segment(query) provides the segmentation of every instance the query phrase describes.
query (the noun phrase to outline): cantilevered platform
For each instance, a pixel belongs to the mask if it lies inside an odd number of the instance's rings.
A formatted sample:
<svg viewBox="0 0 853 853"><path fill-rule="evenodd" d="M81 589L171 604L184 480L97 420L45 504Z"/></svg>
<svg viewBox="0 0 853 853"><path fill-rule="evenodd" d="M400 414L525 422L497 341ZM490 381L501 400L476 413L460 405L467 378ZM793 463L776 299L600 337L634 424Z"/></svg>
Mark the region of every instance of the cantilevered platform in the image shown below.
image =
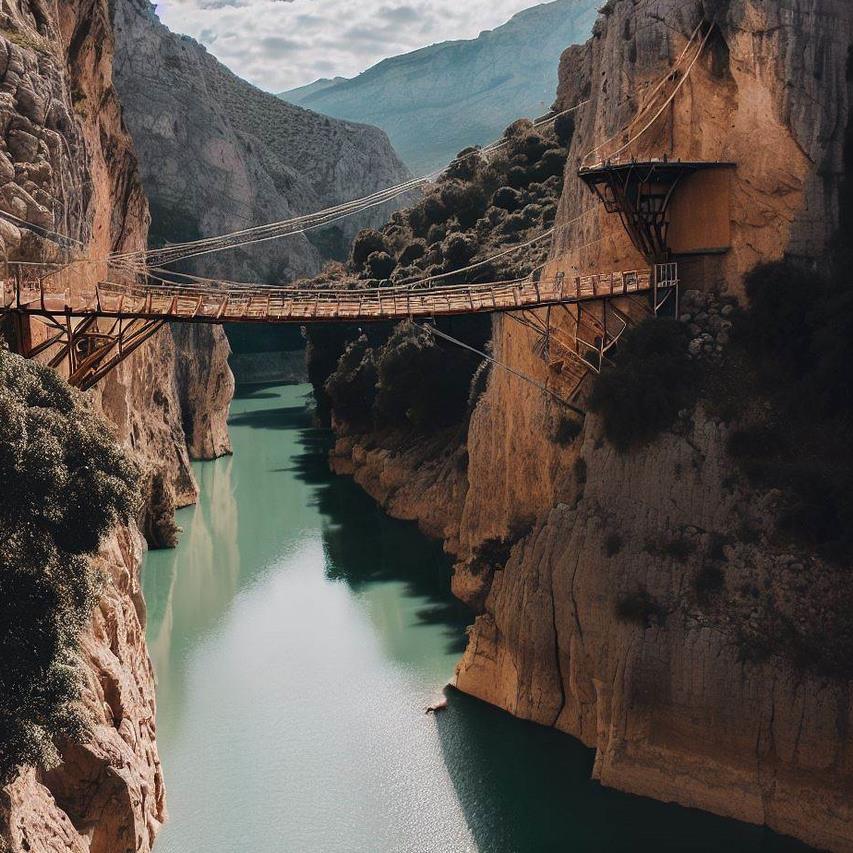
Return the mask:
<svg viewBox="0 0 853 853"><path fill-rule="evenodd" d="M633 244L650 263L660 263L679 253L700 253L705 242L709 251L722 249L728 234L728 175L737 165L730 162L655 159L645 161L605 162L579 170L578 176L600 199L609 213L618 213ZM690 195L684 217L674 218L674 203L685 195L682 191L677 197L676 191L690 187ZM718 178L694 180L700 174L715 174ZM679 230L677 239L673 241L672 226L674 222ZM700 213L700 208L704 208L705 216L693 216ZM691 222L696 223L690 232Z"/></svg>

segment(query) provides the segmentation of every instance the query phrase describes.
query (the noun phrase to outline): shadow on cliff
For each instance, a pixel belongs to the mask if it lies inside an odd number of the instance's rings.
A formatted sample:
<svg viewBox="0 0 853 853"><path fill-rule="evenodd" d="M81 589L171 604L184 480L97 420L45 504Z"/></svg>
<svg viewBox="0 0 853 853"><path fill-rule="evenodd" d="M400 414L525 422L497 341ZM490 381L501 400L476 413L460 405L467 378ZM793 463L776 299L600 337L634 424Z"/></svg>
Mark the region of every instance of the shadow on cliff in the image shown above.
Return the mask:
<svg viewBox="0 0 853 853"><path fill-rule="evenodd" d="M722 849L748 853L803 853L811 848L761 828L724 819L702 812L608 790L590 779L595 753L573 738L552 729L519 720L498 709L448 687L448 709L436 717L444 761L480 853L537 853L570 850L580 853L642 853L649 851L679 853L719 853Z"/></svg>

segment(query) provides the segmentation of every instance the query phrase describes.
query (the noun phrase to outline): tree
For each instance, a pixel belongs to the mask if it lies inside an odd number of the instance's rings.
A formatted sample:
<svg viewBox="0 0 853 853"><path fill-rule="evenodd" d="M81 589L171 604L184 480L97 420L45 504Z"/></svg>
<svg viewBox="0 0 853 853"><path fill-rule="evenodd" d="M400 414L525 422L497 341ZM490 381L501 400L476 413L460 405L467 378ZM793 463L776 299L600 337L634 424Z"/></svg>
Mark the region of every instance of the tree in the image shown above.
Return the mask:
<svg viewBox="0 0 853 853"><path fill-rule="evenodd" d="M361 335L358 339L350 343L341 357L336 369L325 383L325 390L335 414L344 420L354 424L360 424L369 418L376 391L377 372L373 352L365 335Z"/></svg>
<svg viewBox="0 0 853 853"><path fill-rule="evenodd" d="M370 255L376 252L389 252L384 235L374 229L364 229L358 233L353 242L350 257L350 266L357 271L362 271Z"/></svg>
<svg viewBox="0 0 853 853"><path fill-rule="evenodd" d="M0 350L0 577L0 784L11 779L20 765L53 766L58 760L57 742L63 738L81 739L87 728L87 718L80 702L81 683L76 655L80 635L97 601L101 580L89 560L110 528L137 512L139 472L83 398L51 370Z"/></svg>

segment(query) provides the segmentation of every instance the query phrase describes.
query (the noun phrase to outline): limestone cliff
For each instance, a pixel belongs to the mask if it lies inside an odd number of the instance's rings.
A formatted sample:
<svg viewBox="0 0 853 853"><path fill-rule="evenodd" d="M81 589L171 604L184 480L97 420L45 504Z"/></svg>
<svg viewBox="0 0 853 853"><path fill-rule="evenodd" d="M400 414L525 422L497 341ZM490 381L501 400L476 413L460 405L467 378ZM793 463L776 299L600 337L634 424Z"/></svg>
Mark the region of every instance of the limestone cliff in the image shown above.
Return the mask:
<svg viewBox="0 0 853 853"><path fill-rule="evenodd" d="M604 438L599 418L589 415L581 434L566 446L551 439L558 410L540 392L496 370L469 424L464 500L456 522L446 523L460 561L454 583L469 601L483 602L457 675L458 687L521 716L572 734L597 750L594 775L606 785L759 823L828 849L853 850L850 683L842 677L818 674L780 654L767 623L821 626L832 621L850 599L847 575L809 553L779 546L770 535L778 495L757 493L748 486L724 449L731 426L702 407L646 448L619 455ZM663 0L609 0L587 46L567 50L561 63L558 108L591 100L578 114L549 271L575 274L632 268L638 258L616 216L607 215L575 175L584 155L624 129L703 20L714 27L705 52L672 104L631 151L639 157L726 160L738 164L731 184L731 250L682 265L683 287L742 295L742 275L756 263L789 255L819 260L838 224L845 130L851 117L848 55L853 37L853 11L847 2L740 0L686 3ZM493 339L496 358L558 389L559 381L535 353L533 333L517 324L496 318ZM362 483L407 482L406 456L360 452L338 443L343 456L357 464L382 466L356 474ZM505 538L518 519L533 514L534 528L514 545L504 569L483 573L471 558L486 540ZM709 565L725 566L725 589L709 605L700 580ZM410 518L428 510L416 497L400 508L385 490L385 504ZM621 606L632 598L644 605L639 619ZM760 655L753 653L759 637L769 642Z"/></svg>
<svg viewBox="0 0 853 853"><path fill-rule="evenodd" d="M34 1L3 5L0 11L0 172L0 236L4 260L35 262L103 257L108 251L143 249L147 240L148 212L130 140L123 126L119 102L112 86L113 40L106 0ZM119 529L104 545L99 559L106 581L104 596L81 640L86 680L85 699L95 722L94 737L83 746L66 747L62 764L49 774L26 773L0 794L0 841L14 850L148 851L165 815L163 785L155 741L153 678L144 639L144 608L139 589L139 572L143 543L136 529ZM166 329L110 375L91 394L93 404L110 420L119 439L136 453L146 468L165 472L165 481L180 503L191 502L196 495L182 423L182 402L177 385L174 341ZM222 435L202 435L204 420L196 414L199 445L219 449ZM75 286L85 286L97 273L97 265L80 264Z"/></svg>

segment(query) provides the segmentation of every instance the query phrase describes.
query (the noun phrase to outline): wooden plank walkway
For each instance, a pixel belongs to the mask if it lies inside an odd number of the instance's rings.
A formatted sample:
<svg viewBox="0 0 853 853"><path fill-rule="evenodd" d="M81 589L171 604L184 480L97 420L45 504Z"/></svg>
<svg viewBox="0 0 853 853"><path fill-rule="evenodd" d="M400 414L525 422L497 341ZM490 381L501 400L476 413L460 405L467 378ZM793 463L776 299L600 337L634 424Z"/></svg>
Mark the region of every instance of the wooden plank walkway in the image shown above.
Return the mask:
<svg viewBox="0 0 853 853"><path fill-rule="evenodd" d="M584 301L650 291L654 284L651 270L636 270L538 282L528 278L522 281L426 287L394 286L359 289L244 287L209 285L133 284L103 282L87 292L52 291L49 281L22 282L19 286L8 280L4 285L1 309L20 311L25 314L69 318L104 317L215 324L228 323L296 324L371 322L508 311Z"/></svg>

